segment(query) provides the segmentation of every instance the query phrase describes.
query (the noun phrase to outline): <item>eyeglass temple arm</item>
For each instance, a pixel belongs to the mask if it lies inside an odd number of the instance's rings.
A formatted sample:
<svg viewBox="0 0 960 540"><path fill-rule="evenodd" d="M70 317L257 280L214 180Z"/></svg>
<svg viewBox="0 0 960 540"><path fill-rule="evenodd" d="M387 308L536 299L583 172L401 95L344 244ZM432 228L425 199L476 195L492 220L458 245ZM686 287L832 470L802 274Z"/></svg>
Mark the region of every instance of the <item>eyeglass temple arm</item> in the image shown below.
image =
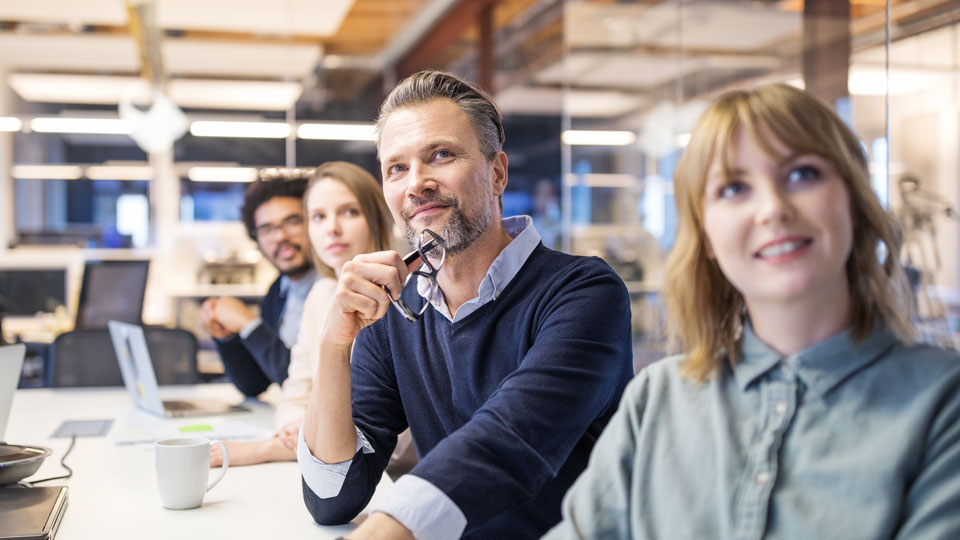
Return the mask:
<svg viewBox="0 0 960 540"><path fill-rule="evenodd" d="M431 238L426 244L420 246L419 250L415 250L404 256L402 260L407 267L421 257L421 252L426 253L435 248L438 243L435 238ZM392 294L387 286L383 286L384 290L386 290L392 301Z"/></svg>
<svg viewBox="0 0 960 540"><path fill-rule="evenodd" d="M435 238L431 238L426 244L420 246L419 250L415 250L409 253L403 257L403 261L405 265L409 265L416 261L421 256L421 252L423 253L427 253L436 247L438 243Z"/></svg>

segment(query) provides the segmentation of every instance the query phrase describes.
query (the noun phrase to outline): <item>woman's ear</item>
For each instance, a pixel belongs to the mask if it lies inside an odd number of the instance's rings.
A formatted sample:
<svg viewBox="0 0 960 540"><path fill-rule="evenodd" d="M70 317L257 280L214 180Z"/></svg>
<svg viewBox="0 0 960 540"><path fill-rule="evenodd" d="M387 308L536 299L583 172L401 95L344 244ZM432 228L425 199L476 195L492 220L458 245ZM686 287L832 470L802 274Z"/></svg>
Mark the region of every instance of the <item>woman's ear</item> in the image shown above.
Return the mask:
<svg viewBox="0 0 960 540"><path fill-rule="evenodd" d="M703 242L704 248L707 258L715 260L716 258L708 237L704 233Z"/></svg>

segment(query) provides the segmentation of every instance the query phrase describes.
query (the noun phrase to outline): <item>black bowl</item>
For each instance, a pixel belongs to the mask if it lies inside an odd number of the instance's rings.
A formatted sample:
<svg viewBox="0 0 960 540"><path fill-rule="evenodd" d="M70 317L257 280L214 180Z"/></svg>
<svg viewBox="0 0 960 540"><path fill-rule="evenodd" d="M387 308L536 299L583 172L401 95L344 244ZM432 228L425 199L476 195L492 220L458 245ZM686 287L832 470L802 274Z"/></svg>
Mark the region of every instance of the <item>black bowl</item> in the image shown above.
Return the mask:
<svg viewBox="0 0 960 540"><path fill-rule="evenodd" d="M30 476L36 472L45 458L52 454L52 450L46 447L26 446L0 443L0 486L16 483Z"/></svg>

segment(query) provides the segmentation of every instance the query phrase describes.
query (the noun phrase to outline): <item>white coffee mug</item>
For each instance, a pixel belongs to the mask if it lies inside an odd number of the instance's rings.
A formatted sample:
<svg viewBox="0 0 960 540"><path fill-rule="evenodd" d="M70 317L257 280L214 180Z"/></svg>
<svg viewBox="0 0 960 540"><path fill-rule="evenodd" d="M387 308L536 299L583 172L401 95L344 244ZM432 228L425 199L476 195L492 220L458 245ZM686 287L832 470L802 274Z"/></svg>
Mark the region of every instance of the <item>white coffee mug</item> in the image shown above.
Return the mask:
<svg viewBox="0 0 960 540"><path fill-rule="evenodd" d="M155 441L157 481L162 505L169 509L189 509L199 507L206 492L215 486L223 477L229 465L229 450L223 441L211 441L205 438L176 438ZM216 478L208 484L210 465L210 444L218 444L222 446L223 454L223 463Z"/></svg>

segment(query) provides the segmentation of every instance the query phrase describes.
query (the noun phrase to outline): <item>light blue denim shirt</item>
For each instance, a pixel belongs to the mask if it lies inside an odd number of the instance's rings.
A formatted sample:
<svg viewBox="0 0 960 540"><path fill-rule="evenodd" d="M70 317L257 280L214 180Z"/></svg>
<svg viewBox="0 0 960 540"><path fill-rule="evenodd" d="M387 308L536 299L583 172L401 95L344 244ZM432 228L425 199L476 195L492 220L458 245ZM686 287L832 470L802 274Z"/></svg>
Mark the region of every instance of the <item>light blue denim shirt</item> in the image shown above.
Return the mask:
<svg viewBox="0 0 960 540"><path fill-rule="evenodd" d="M792 356L780 357L757 338L748 324L741 342L742 362L701 383L679 374L680 357L670 358L646 368L628 385L619 409L595 447L587 469L568 492L563 505L564 520L544 537L550 540L580 538L756 539L761 538L817 539L888 538L921 539L960 538L960 356L922 345L906 345L881 328L857 345L845 331Z"/></svg>
<svg viewBox="0 0 960 540"><path fill-rule="evenodd" d="M369 512L382 512L390 515L411 531L418 540L454 540L462 535L467 522L463 512L438 488L429 482L414 475L403 475L392 488L370 506ZM491 264L479 286L477 296L462 305L457 311L455 318L451 317L442 293L433 298L428 298L430 288L427 283L418 282L418 292L431 303L432 307L451 320L460 320L489 302L494 301L515 276L539 244L541 239L529 216L515 216L502 220L504 229L513 239ZM314 457L308 447L301 428L298 442L297 457L304 482L319 498L330 498L339 494L352 460L329 465ZM357 451L371 453L375 451L358 428Z"/></svg>
<svg viewBox="0 0 960 540"><path fill-rule="evenodd" d="M295 343L306 298L315 281L320 277L319 272L315 269L311 269L302 277L295 281L285 275L281 276L280 286L281 294L286 297L281 314L279 328L275 329L281 340L288 348L292 348ZM252 332L262 324L262 318L256 317L244 326L239 333L240 337L244 339L248 338Z"/></svg>

